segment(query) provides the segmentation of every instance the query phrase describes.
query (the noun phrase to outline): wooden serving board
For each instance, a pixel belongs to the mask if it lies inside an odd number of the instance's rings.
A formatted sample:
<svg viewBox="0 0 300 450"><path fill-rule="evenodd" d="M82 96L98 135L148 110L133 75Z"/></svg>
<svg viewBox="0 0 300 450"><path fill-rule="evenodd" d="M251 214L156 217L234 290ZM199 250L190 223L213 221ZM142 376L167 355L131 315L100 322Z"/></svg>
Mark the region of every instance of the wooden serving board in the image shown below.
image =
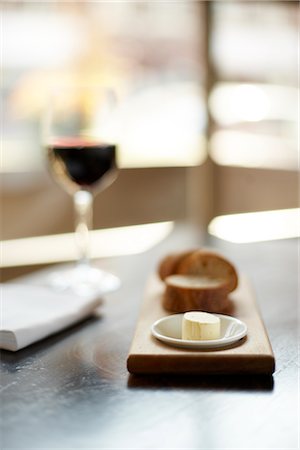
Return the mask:
<svg viewBox="0 0 300 450"><path fill-rule="evenodd" d="M161 298L164 286L157 276L153 275L148 282L135 334L127 361L128 371L134 374L176 373L191 374L247 374L273 374L275 367L275 360L268 336L258 309L253 291L246 277L241 276L239 280L239 287L230 295L235 308L232 314L246 323L248 328L247 336L236 344L222 349L206 350L198 350L182 349L169 346L152 337L150 329L152 324L161 317L168 315L161 305Z"/></svg>

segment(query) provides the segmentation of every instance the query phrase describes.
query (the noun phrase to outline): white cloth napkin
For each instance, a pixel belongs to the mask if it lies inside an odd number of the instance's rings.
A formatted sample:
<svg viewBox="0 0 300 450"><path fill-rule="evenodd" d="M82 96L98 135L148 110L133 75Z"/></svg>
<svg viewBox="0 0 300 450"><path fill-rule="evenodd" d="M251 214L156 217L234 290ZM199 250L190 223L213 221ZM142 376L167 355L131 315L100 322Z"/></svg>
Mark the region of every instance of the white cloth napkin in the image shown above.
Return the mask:
<svg viewBox="0 0 300 450"><path fill-rule="evenodd" d="M93 297L81 297L74 294L57 292L49 288L41 286L5 283L0 285L1 303L0 342L0 348L16 351L65 328L89 316L101 303L101 299Z"/></svg>

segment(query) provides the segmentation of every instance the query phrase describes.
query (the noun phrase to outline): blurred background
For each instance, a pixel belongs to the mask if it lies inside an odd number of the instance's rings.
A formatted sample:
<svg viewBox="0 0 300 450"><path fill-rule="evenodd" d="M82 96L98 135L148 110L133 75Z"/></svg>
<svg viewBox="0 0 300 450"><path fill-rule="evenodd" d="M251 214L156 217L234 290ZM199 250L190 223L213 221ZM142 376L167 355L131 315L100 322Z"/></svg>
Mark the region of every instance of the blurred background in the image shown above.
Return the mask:
<svg viewBox="0 0 300 450"><path fill-rule="evenodd" d="M158 1L90 2L82 0L75 2L50 2L2 1L2 159L1 163L2 199L1 239L6 240L71 232L73 228L73 214L72 199L50 179L46 169L41 141L41 123L49 89L54 86L69 83L96 84L110 86L116 91L119 101L120 134L119 163L121 169L117 181L95 199L94 226L100 228L165 221L188 220L206 228L212 233L224 239L240 242L296 236L299 231L298 162L297 140L298 126L298 82L297 59L298 1L231 2Z"/></svg>

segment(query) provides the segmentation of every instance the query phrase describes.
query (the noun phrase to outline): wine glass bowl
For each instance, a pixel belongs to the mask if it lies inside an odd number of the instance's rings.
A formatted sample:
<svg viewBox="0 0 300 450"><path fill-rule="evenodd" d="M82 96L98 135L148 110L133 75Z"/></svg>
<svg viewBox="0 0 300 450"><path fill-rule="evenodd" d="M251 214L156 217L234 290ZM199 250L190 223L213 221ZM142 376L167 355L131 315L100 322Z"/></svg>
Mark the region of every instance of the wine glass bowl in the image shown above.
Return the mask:
<svg viewBox="0 0 300 450"><path fill-rule="evenodd" d="M76 268L65 271L59 271L52 276L52 284L61 289L70 289L79 294L85 295L92 294L101 294L118 288L120 284L118 278L111 274L91 266L89 255L89 231L92 225L93 196L100 191L108 187L117 177L117 149L114 120L115 101L111 91L101 89L93 87L70 87L53 91L49 101L44 130L44 140L50 173L57 183L73 196L76 221L75 226L75 235L78 252L78 262Z"/></svg>
<svg viewBox="0 0 300 450"><path fill-rule="evenodd" d="M99 141L78 137L74 138L63 137L63 138L54 139L48 144L47 149L50 170L54 178L68 191L73 194L79 190L85 190L95 192L109 186L115 179L117 175L116 156L116 145L109 143L103 143Z"/></svg>

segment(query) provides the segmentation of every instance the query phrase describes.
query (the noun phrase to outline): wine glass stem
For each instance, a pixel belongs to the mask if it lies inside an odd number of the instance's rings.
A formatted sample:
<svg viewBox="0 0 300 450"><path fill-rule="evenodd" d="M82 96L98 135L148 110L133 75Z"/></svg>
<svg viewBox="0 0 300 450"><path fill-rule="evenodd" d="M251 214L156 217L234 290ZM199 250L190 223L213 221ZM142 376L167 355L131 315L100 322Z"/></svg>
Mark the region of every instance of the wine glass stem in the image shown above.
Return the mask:
<svg viewBox="0 0 300 450"><path fill-rule="evenodd" d="M80 190L74 194L75 224L75 237L79 255L78 260L78 266L88 266L90 261L90 257L89 232L92 226L93 202L93 195L89 192L84 190Z"/></svg>

